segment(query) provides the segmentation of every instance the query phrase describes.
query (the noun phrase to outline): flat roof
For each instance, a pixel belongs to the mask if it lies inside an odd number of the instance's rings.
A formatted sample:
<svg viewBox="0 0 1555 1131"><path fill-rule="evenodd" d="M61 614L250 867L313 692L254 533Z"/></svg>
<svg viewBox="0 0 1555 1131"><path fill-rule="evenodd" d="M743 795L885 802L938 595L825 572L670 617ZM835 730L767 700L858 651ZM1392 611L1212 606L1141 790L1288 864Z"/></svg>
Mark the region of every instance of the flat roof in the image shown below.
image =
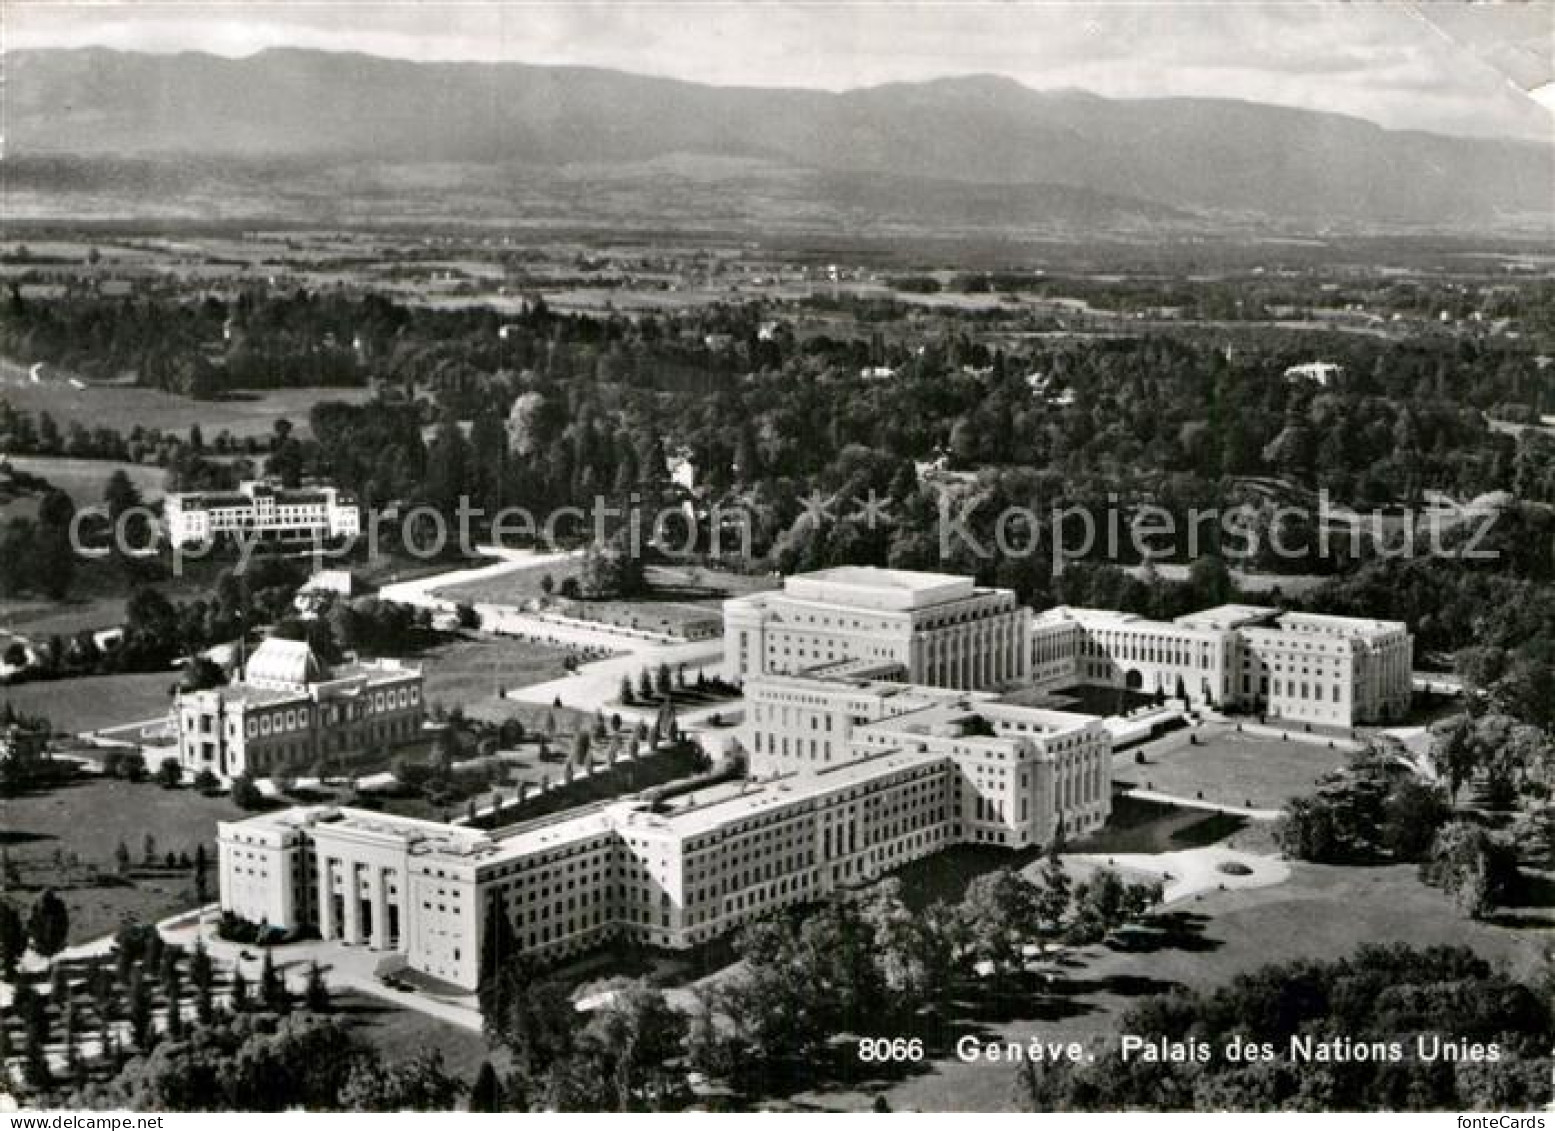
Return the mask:
<svg viewBox="0 0 1555 1131"><path fill-rule="evenodd" d="M814 772L787 776L738 788L738 783L730 783L733 793L713 787L687 796L679 809L672 807L656 812L643 803L614 807L617 830L624 835L649 831L694 836L769 810L774 811L858 785L890 772L928 766L946 759L943 753L894 749Z"/></svg>
<svg viewBox="0 0 1555 1131"><path fill-rule="evenodd" d="M921 591L931 590L949 584L971 584L971 579L963 576L919 571L897 570L871 566L859 566L843 565L792 576L787 581L813 580L830 584L870 588L882 588Z"/></svg>
<svg viewBox="0 0 1555 1131"><path fill-rule="evenodd" d="M1274 607L1229 603L1197 611L1175 618L1174 623L1186 625L1224 629L1240 627L1256 621L1267 620L1277 615L1279 610Z"/></svg>
<svg viewBox="0 0 1555 1131"><path fill-rule="evenodd" d="M937 573L886 569L869 566L839 566L788 577L778 597L836 605L843 608L865 608L898 611L917 609L973 596L977 591L972 578Z"/></svg>

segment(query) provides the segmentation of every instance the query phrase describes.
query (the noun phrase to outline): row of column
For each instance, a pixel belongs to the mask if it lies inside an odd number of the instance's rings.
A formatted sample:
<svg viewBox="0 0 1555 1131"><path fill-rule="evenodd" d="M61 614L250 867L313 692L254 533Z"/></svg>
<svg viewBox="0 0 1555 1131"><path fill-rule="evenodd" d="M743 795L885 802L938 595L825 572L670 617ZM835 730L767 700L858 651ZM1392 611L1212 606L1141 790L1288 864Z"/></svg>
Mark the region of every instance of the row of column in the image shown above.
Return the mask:
<svg viewBox="0 0 1555 1131"><path fill-rule="evenodd" d="M1027 671L1025 662L1027 642L1017 620L969 625L934 631L913 640L910 670L913 681L941 687L975 689L994 687L1024 678Z"/></svg>
<svg viewBox="0 0 1555 1131"><path fill-rule="evenodd" d="M375 950L389 949L391 945L388 880L391 870L360 863L321 856L318 862L318 924L321 936L326 940L337 937L350 944L368 944ZM335 921L336 873L341 879L339 887L342 896L343 922L337 925ZM368 904L367 924L363 923L363 900Z"/></svg>

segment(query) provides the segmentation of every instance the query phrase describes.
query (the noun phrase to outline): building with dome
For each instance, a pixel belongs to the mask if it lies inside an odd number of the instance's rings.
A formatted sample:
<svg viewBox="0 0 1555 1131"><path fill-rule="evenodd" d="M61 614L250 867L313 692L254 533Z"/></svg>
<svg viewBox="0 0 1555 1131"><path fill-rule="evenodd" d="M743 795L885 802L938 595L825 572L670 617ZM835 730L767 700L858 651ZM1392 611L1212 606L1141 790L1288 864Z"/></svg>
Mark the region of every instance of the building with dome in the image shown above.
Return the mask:
<svg viewBox="0 0 1555 1131"><path fill-rule="evenodd" d="M293 774L348 760L370 750L386 750L418 738L424 719L421 670L390 659L327 664L305 641L268 638L250 656L239 679L225 687L180 694L175 709L180 764L190 776L207 769L224 782L246 773L258 777L281 773Z"/></svg>

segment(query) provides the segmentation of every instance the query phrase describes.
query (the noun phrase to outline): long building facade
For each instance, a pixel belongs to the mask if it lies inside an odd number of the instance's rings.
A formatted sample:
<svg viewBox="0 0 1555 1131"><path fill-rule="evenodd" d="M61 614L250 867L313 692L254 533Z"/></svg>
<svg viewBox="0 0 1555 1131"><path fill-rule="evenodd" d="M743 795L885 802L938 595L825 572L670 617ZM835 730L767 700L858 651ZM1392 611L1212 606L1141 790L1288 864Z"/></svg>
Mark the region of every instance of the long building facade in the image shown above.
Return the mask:
<svg viewBox="0 0 1555 1131"><path fill-rule="evenodd" d="M977 588L970 578L848 565L787 578L782 589L728 600L724 608L725 675L738 681L765 674L795 674L830 662L855 661L897 666L905 682L937 687L981 689L1020 684L1027 679L1030 613L1010 590Z"/></svg>
<svg viewBox="0 0 1555 1131"><path fill-rule="evenodd" d="M755 688L771 704L787 693L827 696L834 717L847 716L857 695L892 704L853 731L847 758L800 773L757 759L754 767L770 776L709 787L662 802L624 800L492 831L333 807L298 808L219 825L222 910L284 930L315 928L323 938L402 954L407 966L464 989L475 987L486 916L496 909L509 915L520 944L540 961L557 961L617 940L676 951L705 943L775 908L814 900L960 842L1022 848L1046 843L1058 832L1082 834L1104 823L1110 804L1110 740L1096 718L1007 705L990 696L946 693L875 682L843 691L829 681L777 677L784 689ZM800 721L765 712L748 735L762 750L773 749Z"/></svg>
<svg viewBox="0 0 1555 1131"><path fill-rule="evenodd" d="M229 538L322 542L360 534L360 507L351 495L332 486L316 486L288 489L266 480L245 481L234 491L173 493L164 498L163 511L166 542L174 546L197 545Z"/></svg>
<svg viewBox="0 0 1555 1131"><path fill-rule="evenodd" d="M190 776L207 769L224 782L243 774L258 776L296 772L373 749L385 749L412 741L420 735L425 718L421 670L395 660L353 661L330 668L304 642L270 638L261 643L245 666L241 678L226 686L180 694L174 708L180 765Z"/></svg>
<svg viewBox="0 0 1555 1131"><path fill-rule="evenodd" d="M1263 706L1272 713L1330 722L1402 712L1409 699L1410 639L1402 626L1231 605L1163 623L1100 610L1055 609L1033 620L1006 591L977 589L967 578L847 568L788 580L782 591L726 602L725 656L730 674L742 680L746 707L739 736L749 758L749 777L652 800L625 798L490 831L330 806L303 807L219 826L222 907L240 918L399 955L411 969L467 990L476 984L487 915L506 914L523 949L541 961L558 961L618 940L672 951L701 945L779 907L808 903L959 843L1023 850L1094 831L1110 816L1112 733L1099 717L1020 706L990 689L1010 684L1131 686L1201 703Z"/></svg>
<svg viewBox="0 0 1555 1131"><path fill-rule="evenodd" d="M1052 688L1082 683L1133 688L1211 707L1254 711L1295 721L1341 726L1399 720L1408 712L1412 693L1413 642L1402 622L1285 612L1271 607L1226 605L1163 621L1107 610L1061 607L1039 614L1033 621L1030 639L1033 683Z"/></svg>

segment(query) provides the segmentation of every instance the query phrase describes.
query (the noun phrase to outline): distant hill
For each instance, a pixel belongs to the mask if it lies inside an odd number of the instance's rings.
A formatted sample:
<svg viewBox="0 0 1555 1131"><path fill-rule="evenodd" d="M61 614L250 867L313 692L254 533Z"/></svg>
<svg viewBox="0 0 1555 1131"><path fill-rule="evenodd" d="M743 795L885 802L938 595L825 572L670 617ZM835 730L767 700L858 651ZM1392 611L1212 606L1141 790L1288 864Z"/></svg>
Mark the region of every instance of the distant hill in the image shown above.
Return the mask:
<svg viewBox="0 0 1555 1131"><path fill-rule="evenodd" d="M820 228L845 222L919 230L1144 231L1274 227L1282 231L1407 230L1471 232L1551 230L1555 146L1398 132L1340 115L1213 99L1112 100L1080 92L1036 92L1005 78L974 76L843 92L716 87L595 69L516 64L420 63L349 54L277 48L237 60L199 54L154 55L87 49L12 52L5 58L6 146L12 215L124 213L292 216L301 220L382 217L484 220L536 215L544 222L693 224L711 217L737 224Z"/></svg>

